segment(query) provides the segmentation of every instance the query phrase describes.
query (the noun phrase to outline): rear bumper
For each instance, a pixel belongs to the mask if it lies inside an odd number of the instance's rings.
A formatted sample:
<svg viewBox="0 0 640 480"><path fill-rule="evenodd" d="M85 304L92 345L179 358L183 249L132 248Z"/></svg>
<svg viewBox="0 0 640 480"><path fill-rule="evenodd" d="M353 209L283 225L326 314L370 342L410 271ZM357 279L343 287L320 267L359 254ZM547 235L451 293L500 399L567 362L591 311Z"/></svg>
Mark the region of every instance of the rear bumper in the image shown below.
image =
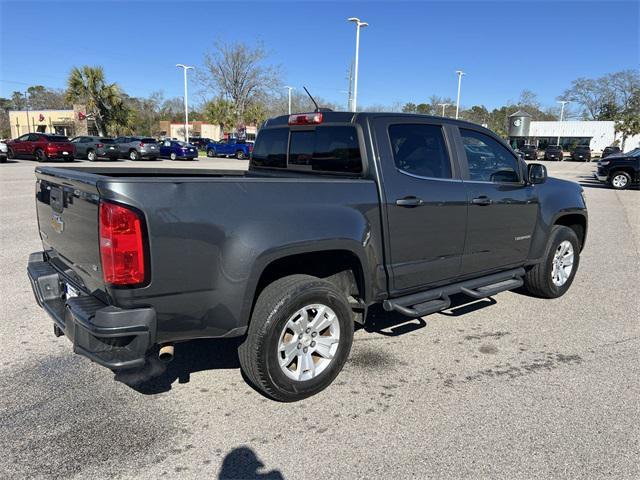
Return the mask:
<svg viewBox="0 0 640 480"><path fill-rule="evenodd" d="M156 158L160 155L158 150L154 151L139 151L139 154L141 158Z"/></svg>
<svg viewBox="0 0 640 480"><path fill-rule="evenodd" d="M130 368L144 365L147 351L155 344L156 332L156 316L154 308L123 309L105 304L92 295L83 295L68 298L65 293L64 282L60 275L46 260L42 252L30 254L27 271L37 303L49 314L58 330L72 342L74 352L83 355L99 364L114 370Z"/></svg>
<svg viewBox="0 0 640 480"><path fill-rule="evenodd" d="M100 157L104 157L112 159L118 159L120 155L119 151L116 149L113 150L107 149L102 148L97 150L97 156Z"/></svg>

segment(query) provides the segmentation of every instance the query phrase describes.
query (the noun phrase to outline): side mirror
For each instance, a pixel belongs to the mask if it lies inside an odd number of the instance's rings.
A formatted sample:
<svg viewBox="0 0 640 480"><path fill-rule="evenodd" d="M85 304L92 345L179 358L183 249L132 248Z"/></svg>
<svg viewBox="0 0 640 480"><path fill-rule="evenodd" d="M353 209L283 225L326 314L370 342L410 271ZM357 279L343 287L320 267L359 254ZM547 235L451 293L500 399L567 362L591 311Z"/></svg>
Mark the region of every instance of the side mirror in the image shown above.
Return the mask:
<svg viewBox="0 0 640 480"><path fill-rule="evenodd" d="M528 165L528 177L529 183L534 184L540 184L545 182L547 178L547 169L544 165L537 163L532 163Z"/></svg>

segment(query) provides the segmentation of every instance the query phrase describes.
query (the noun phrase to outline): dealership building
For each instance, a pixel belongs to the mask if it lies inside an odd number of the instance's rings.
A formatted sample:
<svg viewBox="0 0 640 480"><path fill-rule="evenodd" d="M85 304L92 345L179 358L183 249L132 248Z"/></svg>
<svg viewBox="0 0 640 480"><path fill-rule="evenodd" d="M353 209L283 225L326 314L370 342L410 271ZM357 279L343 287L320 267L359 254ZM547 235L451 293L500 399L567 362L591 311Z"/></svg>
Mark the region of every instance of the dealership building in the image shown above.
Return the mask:
<svg viewBox="0 0 640 480"><path fill-rule="evenodd" d="M9 119L11 131L11 138L16 138L26 133L46 133L62 135L69 137L81 135L97 135L97 131L94 122L87 113L84 105L74 105L73 109L57 110L21 110L9 111Z"/></svg>
<svg viewBox="0 0 640 480"><path fill-rule="evenodd" d="M615 145L622 146L622 135L615 132L615 121L535 121L531 119L531 115L520 109L509 117L509 139L512 146L518 148L525 144L531 144L543 149L548 145L561 145L566 152L577 145L589 145L592 151L596 153L602 152L605 147ZM624 151L628 151L640 146L640 134L625 139Z"/></svg>

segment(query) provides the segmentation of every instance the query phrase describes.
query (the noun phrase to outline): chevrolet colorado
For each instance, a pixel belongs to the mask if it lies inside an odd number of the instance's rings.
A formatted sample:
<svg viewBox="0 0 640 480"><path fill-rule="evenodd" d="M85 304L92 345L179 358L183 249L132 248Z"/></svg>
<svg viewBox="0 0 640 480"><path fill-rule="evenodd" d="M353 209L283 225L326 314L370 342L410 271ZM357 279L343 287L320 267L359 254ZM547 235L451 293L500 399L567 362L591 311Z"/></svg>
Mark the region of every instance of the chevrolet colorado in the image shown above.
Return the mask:
<svg viewBox="0 0 640 480"><path fill-rule="evenodd" d="M239 360L248 380L267 396L280 401L296 401L321 391L339 374L350 352L355 322L365 323L369 307L380 302L384 309L415 318L449 308L451 295L460 293L477 299L520 287L539 297L552 298L564 295L574 279L587 232L587 210L579 184L548 177L544 165L524 163L496 134L475 124L446 118L416 115L319 111L269 119L261 127L247 173L185 169L36 167L36 205L43 250L30 256L27 269L37 301L53 319L55 335L66 335L77 352L113 370L141 367L151 355L171 359L175 343L197 338L240 337Z"/></svg>

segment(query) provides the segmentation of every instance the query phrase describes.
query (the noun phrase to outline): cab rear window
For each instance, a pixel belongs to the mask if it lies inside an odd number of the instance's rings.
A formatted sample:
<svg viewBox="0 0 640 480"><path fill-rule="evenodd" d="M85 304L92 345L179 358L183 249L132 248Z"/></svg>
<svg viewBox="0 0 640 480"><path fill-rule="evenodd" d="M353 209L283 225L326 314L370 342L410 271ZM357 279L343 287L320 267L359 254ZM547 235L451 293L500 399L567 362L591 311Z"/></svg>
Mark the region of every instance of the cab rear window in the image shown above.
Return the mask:
<svg viewBox="0 0 640 480"><path fill-rule="evenodd" d="M319 126L312 130L291 130L285 128L265 129L260 132L256 141L251 164L259 167L286 168L293 170L305 170L319 172L346 173L362 173L362 163L356 127L350 126Z"/></svg>

